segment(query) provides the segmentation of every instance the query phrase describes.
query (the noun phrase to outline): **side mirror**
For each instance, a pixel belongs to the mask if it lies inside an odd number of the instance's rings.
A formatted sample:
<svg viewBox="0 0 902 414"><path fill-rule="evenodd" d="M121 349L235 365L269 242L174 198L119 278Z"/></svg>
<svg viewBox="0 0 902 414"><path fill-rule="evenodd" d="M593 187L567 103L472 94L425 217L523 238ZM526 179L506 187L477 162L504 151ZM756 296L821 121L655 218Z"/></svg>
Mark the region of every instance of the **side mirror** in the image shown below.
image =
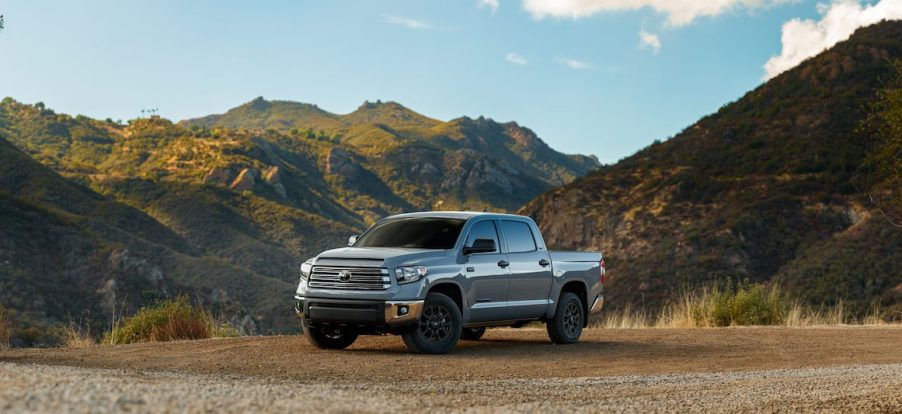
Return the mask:
<svg viewBox="0 0 902 414"><path fill-rule="evenodd" d="M348 240L348 245L349 247L356 243L358 236L356 235L352 235L354 236L350 236Z"/></svg>
<svg viewBox="0 0 902 414"><path fill-rule="evenodd" d="M491 239L475 239L471 247L464 247L463 252L464 255L468 255L476 253L489 253L497 251L495 241Z"/></svg>

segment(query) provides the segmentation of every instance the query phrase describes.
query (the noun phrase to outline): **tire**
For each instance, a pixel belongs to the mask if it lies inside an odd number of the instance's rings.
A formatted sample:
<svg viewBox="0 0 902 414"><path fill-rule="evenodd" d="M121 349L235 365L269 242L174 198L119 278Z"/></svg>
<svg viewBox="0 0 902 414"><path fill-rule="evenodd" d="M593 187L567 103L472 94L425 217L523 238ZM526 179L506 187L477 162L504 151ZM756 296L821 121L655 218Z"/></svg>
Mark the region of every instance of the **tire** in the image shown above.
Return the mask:
<svg viewBox="0 0 902 414"><path fill-rule="evenodd" d="M355 342L358 337L358 333L347 327L339 327L319 326L311 328L303 324L303 331L304 335L311 344L320 349L342 349L346 348Z"/></svg>
<svg viewBox="0 0 902 414"><path fill-rule="evenodd" d="M552 342L556 344L572 344L578 342L582 331L585 315L583 303L574 293L566 292L561 294L556 309L554 318L546 322L546 326L548 334Z"/></svg>
<svg viewBox="0 0 902 414"><path fill-rule="evenodd" d="M486 327L481 327L479 328L463 328L461 335L461 339L466 340L474 340L472 341L478 340L484 335L486 331Z"/></svg>
<svg viewBox="0 0 902 414"><path fill-rule="evenodd" d="M459 341L462 330L462 316L455 302L445 295L440 293L429 293L426 298L420 319L410 330L402 335L405 344L411 352L426 354L445 354L453 351Z"/></svg>

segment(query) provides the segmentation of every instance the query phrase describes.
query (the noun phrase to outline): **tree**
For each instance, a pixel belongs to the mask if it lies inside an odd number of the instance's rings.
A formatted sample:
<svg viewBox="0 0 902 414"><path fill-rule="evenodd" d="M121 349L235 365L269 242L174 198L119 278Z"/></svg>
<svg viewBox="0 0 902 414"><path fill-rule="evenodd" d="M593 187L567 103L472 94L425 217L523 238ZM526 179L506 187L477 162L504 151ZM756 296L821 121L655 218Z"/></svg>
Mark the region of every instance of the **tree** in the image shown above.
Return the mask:
<svg viewBox="0 0 902 414"><path fill-rule="evenodd" d="M1 33L4 27L4 16L2 15L0 15L0 31Z"/></svg>
<svg viewBox="0 0 902 414"><path fill-rule="evenodd" d="M869 196L872 201L887 220L896 227L902 227L902 60L895 62L896 72L895 77L884 90L879 93L879 100L875 103L867 120L867 126L873 133L876 140L868 156L868 165L874 169L876 186Z"/></svg>

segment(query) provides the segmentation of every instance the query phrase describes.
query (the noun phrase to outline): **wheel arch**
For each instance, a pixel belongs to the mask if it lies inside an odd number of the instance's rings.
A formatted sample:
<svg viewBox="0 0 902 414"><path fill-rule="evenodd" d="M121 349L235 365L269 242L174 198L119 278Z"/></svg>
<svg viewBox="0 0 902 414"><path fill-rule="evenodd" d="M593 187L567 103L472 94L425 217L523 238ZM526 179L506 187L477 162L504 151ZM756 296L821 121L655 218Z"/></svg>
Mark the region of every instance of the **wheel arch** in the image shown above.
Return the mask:
<svg viewBox="0 0 902 414"><path fill-rule="evenodd" d="M449 297L457 306L461 314L464 321L468 320L464 299L463 292L460 286L452 282L442 282L444 283L439 283L432 286L428 289L427 294L432 293L441 293Z"/></svg>
<svg viewBox="0 0 902 414"><path fill-rule="evenodd" d="M588 326L588 288L584 282L580 280L572 280L565 283L562 287L558 297L558 302L564 293L572 293L576 295L582 303L583 311L583 327Z"/></svg>

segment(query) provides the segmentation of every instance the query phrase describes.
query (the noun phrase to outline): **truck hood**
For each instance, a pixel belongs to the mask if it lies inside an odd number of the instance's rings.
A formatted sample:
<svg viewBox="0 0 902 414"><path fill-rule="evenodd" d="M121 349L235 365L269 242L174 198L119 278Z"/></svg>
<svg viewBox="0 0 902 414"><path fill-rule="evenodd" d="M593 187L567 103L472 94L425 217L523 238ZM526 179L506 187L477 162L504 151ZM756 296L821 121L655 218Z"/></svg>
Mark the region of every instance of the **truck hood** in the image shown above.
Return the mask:
<svg viewBox="0 0 902 414"><path fill-rule="evenodd" d="M346 247L330 250L320 253L316 258L316 262L338 260L361 260L372 261L381 260L385 266L392 266L402 264L413 263L423 259L444 256L447 254L447 250L432 250L418 249L396 248L363 248Z"/></svg>

